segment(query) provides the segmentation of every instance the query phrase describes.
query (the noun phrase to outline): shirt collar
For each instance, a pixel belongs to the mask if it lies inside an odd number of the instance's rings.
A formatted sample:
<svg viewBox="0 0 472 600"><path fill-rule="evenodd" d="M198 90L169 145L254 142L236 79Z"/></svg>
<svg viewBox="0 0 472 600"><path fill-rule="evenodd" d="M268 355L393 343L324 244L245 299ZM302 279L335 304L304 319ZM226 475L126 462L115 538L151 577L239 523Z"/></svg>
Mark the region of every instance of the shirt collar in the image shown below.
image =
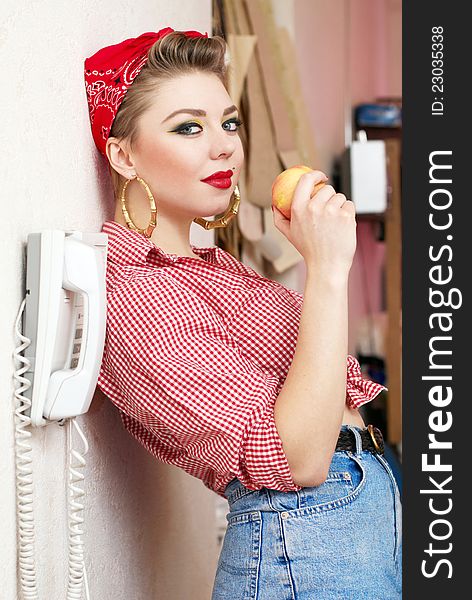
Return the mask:
<svg viewBox="0 0 472 600"><path fill-rule="evenodd" d="M153 242L138 232L128 228L115 221L110 220L103 223L101 231L108 235L108 242L107 255L113 262L125 265L145 265L151 252L160 263L169 264L174 264L178 262L188 261L195 262L196 259L171 253L166 253ZM202 248L191 245L193 252L208 262L218 263L221 259L222 250L218 247L212 247Z"/></svg>

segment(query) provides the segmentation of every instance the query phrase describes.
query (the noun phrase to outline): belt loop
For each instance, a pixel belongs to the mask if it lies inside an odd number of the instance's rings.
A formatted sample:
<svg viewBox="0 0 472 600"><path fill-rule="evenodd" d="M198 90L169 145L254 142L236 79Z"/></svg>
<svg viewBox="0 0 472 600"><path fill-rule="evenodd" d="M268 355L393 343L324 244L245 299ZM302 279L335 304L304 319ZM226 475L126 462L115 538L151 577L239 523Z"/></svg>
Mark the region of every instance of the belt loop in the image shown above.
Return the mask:
<svg viewBox="0 0 472 600"><path fill-rule="evenodd" d="M362 439L359 431L356 427L349 425L347 425L348 429L351 431L355 438L356 446L356 454L358 454L362 453Z"/></svg>

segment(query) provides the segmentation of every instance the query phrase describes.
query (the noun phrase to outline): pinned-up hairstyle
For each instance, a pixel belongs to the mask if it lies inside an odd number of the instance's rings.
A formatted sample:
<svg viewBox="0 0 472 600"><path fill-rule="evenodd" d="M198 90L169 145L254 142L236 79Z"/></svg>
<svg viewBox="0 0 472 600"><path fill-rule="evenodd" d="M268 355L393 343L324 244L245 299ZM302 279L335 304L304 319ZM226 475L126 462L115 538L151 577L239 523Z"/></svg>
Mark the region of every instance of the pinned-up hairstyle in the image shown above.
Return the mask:
<svg viewBox="0 0 472 600"><path fill-rule="evenodd" d="M138 134L138 120L150 107L153 99L159 89L159 83L188 73L202 72L216 75L227 88L226 43L222 37L188 37L184 33L175 31L156 41L150 48L147 61L128 89L115 117L109 135L121 141L125 139L132 149ZM116 198L125 179L110 166L115 197Z"/></svg>

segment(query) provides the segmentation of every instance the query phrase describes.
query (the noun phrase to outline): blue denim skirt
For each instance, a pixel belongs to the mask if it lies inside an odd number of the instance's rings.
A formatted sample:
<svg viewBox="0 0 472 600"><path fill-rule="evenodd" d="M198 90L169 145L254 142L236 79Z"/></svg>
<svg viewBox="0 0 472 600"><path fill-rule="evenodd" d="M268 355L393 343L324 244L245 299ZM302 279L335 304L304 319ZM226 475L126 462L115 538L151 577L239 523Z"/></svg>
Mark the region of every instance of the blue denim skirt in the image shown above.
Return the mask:
<svg viewBox="0 0 472 600"><path fill-rule="evenodd" d="M402 570L402 547L401 502L398 487L390 466L382 455L362 450L359 427L343 425L341 429L353 431L357 444L356 451L342 451L334 453L326 481L320 486L303 488L299 491L285 492L270 489L250 490L235 479L228 484L224 494L228 501L227 528L218 562L211 600L396 600L401 598Z"/></svg>

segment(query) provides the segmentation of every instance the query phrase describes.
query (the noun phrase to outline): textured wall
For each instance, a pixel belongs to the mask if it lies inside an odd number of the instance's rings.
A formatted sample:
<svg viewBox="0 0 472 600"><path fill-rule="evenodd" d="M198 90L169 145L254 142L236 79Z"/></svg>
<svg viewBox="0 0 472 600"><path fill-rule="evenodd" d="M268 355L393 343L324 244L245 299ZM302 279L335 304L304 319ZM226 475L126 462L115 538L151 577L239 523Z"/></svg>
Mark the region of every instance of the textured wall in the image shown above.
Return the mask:
<svg viewBox="0 0 472 600"><path fill-rule="evenodd" d="M84 59L102 46L166 26L211 32L211 0L134 0L70 1L7 0L2 5L2 23L0 27L0 51L2 67L1 136L3 158L1 162L2 226L0 261L4 286L1 297L2 318L0 322L0 371L3 384L0 405L0 540L0 598L7 600L21 599L16 586L16 546L13 400L13 349L20 344L14 333L14 322L24 294L25 261L24 252L27 233L49 229L99 231L103 221L114 216L113 200L105 164L95 148L90 134L82 69ZM85 472L85 549L91 598L95 600L188 600L209 600L216 564L215 495L200 482L177 469L157 462L124 430L115 408L97 392L89 413L78 419L90 444ZM58 600L66 597L67 565L66 476L67 430L54 424L32 432L39 597ZM208 246L208 234L195 224L194 243ZM81 449L80 438L75 434L76 446Z"/></svg>

